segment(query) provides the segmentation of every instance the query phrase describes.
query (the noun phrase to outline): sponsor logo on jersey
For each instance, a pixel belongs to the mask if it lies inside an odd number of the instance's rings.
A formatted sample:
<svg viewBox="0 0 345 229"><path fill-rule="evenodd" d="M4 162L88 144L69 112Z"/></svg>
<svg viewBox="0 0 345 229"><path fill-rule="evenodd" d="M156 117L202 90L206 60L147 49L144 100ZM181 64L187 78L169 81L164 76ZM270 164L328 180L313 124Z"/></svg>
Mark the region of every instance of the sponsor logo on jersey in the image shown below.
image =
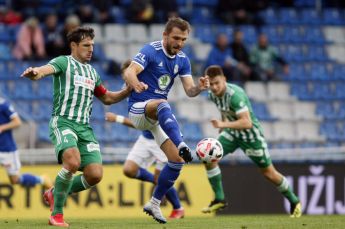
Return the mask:
<svg viewBox="0 0 345 229"><path fill-rule="evenodd" d="M84 77L79 75L75 75L74 78L74 85L77 86L83 87L88 89L90 90L94 90L95 86L95 81L89 78Z"/></svg>
<svg viewBox="0 0 345 229"><path fill-rule="evenodd" d="M158 80L158 85L161 90L165 90L169 85L171 81L171 77L168 75L163 75L159 77Z"/></svg>
<svg viewBox="0 0 345 229"><path fill-rule="evenodd" d="M163 67L163 62L161 61L158 66L161 67Z"/></svg>
<svg viewBox="0 0 345 229"><path fill-rule="evenodd" d="M136 54L135 59L136 59L142 63L146 62L145 61L145 55L139 52L139 53Z"/></svg>
<svg viewBox="0 0 345 229"><path fill-rule="evenodd" d="M96 151L100 151L100 147L99 144L92 143L88 143L90 144L87 144L87 149L89 152Z"/></svg>

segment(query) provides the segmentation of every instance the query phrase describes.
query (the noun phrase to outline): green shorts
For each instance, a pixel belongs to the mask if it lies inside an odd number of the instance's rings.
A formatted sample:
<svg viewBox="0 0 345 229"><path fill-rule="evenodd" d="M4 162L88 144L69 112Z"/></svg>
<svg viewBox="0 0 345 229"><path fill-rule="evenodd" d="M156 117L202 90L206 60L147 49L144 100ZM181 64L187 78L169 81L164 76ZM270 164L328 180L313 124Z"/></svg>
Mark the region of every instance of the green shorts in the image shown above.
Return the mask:
<svg viewBox="0 0 345 229"><path fill-rule="evenodd" d="M219 136L218 139L222 145L223 147L224 152L224 156L230 153L233 153L236 149L241 148L244 153L259 167L261 168L265 168L272 164L272 162L268 151L267 144L263 136L259 139L255 139L252 141L245 141L236 137L228 132L224 130Z"/></svg>
<svg viewBox="0 0 345 229"><path fill-rule="evenodd" d="M94 163L102 164L102 159L99 144L96 139L93 132L92 128L87 124L80 124L62 117L56 116L51 119L49 124L50 138L52 142L55 146L55 151L59 164L63 163L62 162L62 155L65 150L69 148L78 148L80 154L81 160L80 171L89 164Z"/></svg>

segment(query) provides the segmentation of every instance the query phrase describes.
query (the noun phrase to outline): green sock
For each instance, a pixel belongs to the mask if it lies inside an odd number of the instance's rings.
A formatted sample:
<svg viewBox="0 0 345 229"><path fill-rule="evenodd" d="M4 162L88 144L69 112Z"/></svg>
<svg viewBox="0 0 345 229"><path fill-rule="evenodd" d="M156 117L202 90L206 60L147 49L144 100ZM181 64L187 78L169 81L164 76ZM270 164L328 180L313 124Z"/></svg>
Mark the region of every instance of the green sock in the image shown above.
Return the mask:
<svg viewBox="0 0 345 229"><path fill-rule="evenodd" d="M282 194L284 196L288 199L290 203L294 203L295 204L299 202L299 199L291 189L286 178L284 176L281 183L278 187L277 185L277 188Z"/></svg>
<svg viewBox="0 0 345 229"><path fill-rule="evenodd" d="M220 168L217 165L217 167L210 170L207 170L207 176L215 195L215 199L220 200L224 200L224 194L222 182L222 177Z"/></svg>
<svg viewBox="0 0 345 229"><path fill-rule="evenodd" d="M55 215L59 213L63 214L63 207L65 203L68 193L71 187L73 176L73 174L63 167L58 174L55 181L54 194L54 209L51 215Z"/></svg>
<svg viewBox="0 0 345 229"><path fill-rule="evenodd" d="M76 193L90 188L91 187L87 182L82 174L76 176L75 177L74 175L71 188L69 192L69 194Z"/></svg>

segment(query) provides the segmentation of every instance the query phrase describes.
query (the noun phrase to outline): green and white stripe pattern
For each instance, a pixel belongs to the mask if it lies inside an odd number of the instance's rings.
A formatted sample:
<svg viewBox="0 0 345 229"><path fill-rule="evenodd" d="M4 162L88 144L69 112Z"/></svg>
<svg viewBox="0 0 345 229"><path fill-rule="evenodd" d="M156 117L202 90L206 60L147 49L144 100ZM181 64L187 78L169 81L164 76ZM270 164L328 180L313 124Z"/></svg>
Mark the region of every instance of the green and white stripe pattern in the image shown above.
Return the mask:
<svg viewBox="0 0 345 229"><path fill-rule="evenodd" d="M254 114L249 100L243 89L238 86L233 84L227 83L226 93L221 97L217 97L209 90L209 99L216 104L217 108L221 112L223 117L226 117L229 121L233 121L237 120L236 114L238 114L245 111L249 111L252 121L253 125L252 129L238 130L228 128L226 131L229 135L228 136L229 140L233 141L233 138L240 139L245 142L254 142L258 140L264 141L261 127L259 122ZM226 137L225 132L223 136Z"/></svg>
<svg viewBox="0 0 345 229"><path fill-rule="evenodd" d="M101 81L99 76L95 69L89 64L83 64L79 62L71 56L60 56L47 63L55 69L53 84L54 84L53 116L61 116L73 121L84 124L89 123L95 87L101 84Z"/></svg>

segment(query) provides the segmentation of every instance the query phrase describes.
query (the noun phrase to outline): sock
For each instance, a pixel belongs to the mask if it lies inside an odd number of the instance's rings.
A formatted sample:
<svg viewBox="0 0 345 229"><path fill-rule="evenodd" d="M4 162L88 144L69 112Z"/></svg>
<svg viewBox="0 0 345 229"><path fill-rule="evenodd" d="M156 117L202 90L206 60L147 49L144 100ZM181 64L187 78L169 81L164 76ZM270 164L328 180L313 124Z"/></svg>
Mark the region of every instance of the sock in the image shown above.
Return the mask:
<svg viewBox="0 0 345 229"><path fill-rule="evenodd" d="M139 169L137 173L135 178L143 181L147 181L153 183L154 183L154 175L147 170L143 168L139 168Z"/></svg>
<svg viewBox="0 0 345 229"><path fill-rule="evenodd" d="M185 163L172 162L168 162L164 167L162 170L158 179L158 183L154 191L153 196L155 199L162 200L163 197L167 192L174 184L175 180L177 179L182 168L184 164Z"/></svg>
<svg viewBox="0 0 345 229"><path fill-rule="evenodd" d="M40 184L42 183L42 179L38 176L28 173L24 173L26 174L22 174L19 178L19 184L23 185L21 186L30 187L37 185L35 184Z"/></svg>
<svg viewBox="0 0 345 229"><path fill-rule="evenodd" d="M183 141L179 126L177 122L172 113L170 105L166 102L164 102L159 104L157 110L158 120L160 125L164 131L169 137L175 145L177 148Z"/></svg>
<svg viewBox="0 0 345 229"><path fill-rule="evenodd" d="M64 168L62 168L58 174L55 181L55 185L53 193L54 195L54 209L51 215L55 215L59 213L63 214L63 207L72 184L73 179L73 175L71 172Z"/></svg>
<svg viewBox="0 0 345 229"><path fill-rule="evenodd" d="M277 186L278 191L282 193L282 195L288 199L290 203L294 203L294 204L299 202L299 199L294 193L291 189L286 178L283 176L282 180L280 185Z"/></svg>
<svg viewBox="0 0 345 229"><path fill-rule="evenodd" d="M166 194L166 197L168 201L172 204L173 208L173 209L177 209L181 208L181 206L177 191L176 190L174 187L171 187Z"/></svg>
<svg viewBox="0 0 345 229"><path fill-rule="evenodd" d="M217 165L217 167L210 170L207 170L207 176L215 195L215 199L218 200L224 200L224 194L222 182L222 177L220 168Z"/></svg>
<svg viewBox="0 0 345 229"><path fill-rule="evenodd" d="M73 179L72 184L70 189L69 194L75 193L91 188L92 186L88 184L85 178L81 173L80 175L74 176Z"/></svg>

